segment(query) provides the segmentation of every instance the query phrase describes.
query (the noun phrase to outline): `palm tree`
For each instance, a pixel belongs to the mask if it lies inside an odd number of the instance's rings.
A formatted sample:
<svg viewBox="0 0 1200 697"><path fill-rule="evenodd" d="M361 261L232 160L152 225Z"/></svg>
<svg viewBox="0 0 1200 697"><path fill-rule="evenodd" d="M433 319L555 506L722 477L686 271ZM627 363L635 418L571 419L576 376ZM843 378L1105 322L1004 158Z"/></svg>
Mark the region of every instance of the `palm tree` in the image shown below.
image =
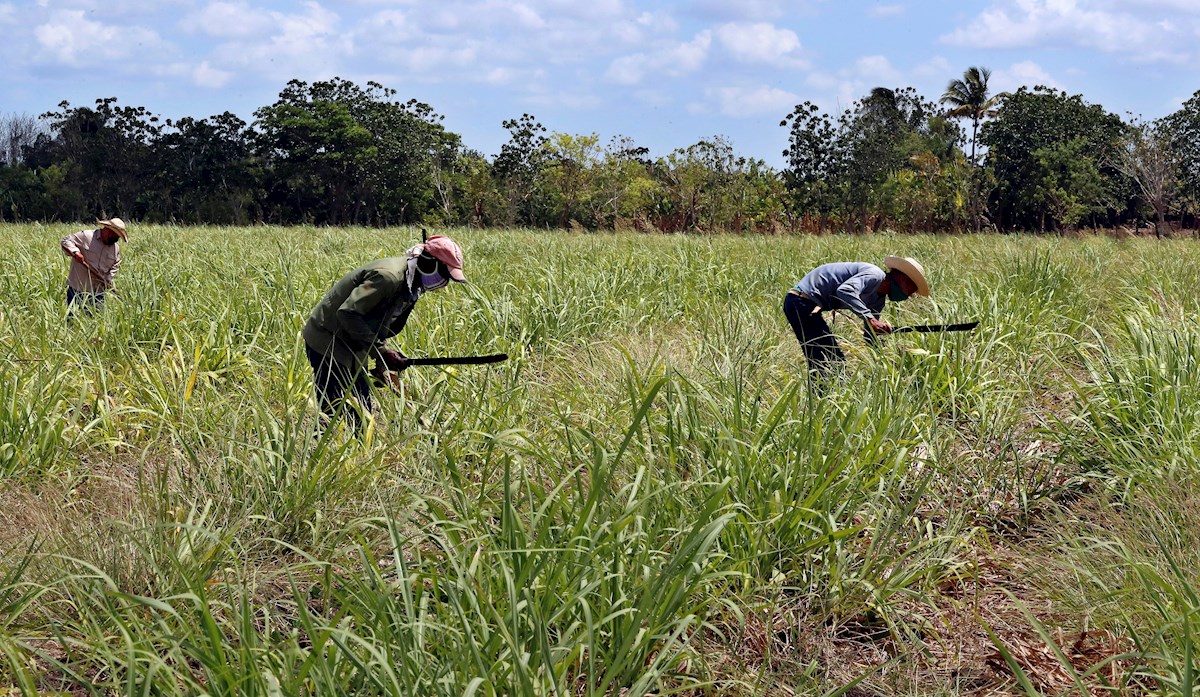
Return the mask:
<svg viewBox="0 0 1200 697"><path fill-rule="evenodd" d="M939 102L952 106L947 115L954 117L970 117L972 121L971 152L970 160L973 168L978 167L976 159L976 140L979 123L985 118L995 115L997 105L1007 94L1002 93L989 97L988 90L988 83L991 73L990 69L973 66L965 71L962 79L951 80ZM972 187L972 216L975 222L976 233L982 228L978 207L978 176L971 178L976 181Z"/></svg>
<svg viewBox="0 0 1200 697"><path fill-rule="evenodd" d="M989 69L972 66L965 71L962 79L952 80L940 100L941 104L948 104L952 107L946 114L953 117L970 117L972 121L972 141L971 161L974 165L976 161L976 136L980 121L995 114L995 107L1007 93L1002 93L989 97L988 92L988 83L991 73Z"/></svg>

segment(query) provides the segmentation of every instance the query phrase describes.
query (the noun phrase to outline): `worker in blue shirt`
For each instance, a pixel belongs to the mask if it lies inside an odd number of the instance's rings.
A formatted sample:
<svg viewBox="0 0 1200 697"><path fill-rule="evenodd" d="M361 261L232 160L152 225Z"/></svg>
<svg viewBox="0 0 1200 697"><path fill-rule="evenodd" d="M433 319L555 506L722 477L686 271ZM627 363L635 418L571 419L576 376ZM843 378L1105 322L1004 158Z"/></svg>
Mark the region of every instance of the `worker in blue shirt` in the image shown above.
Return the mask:
<svg viewBox="0 0 1200 697"><path fill-rule="evenodd" d="M922 266L913 258L889 256L884 259L886 270L873 264L861 262L838 262L824 264L812 270L785 295L783 310L801 345L811 374L815 377L825 376L833 365L844 360L844 356L828 324L822 315L828 310L846 310L862 318L869 336L890 333L894 328L880 317L887 300L902 301L914 295L929 296L929 286Z"/></svg>

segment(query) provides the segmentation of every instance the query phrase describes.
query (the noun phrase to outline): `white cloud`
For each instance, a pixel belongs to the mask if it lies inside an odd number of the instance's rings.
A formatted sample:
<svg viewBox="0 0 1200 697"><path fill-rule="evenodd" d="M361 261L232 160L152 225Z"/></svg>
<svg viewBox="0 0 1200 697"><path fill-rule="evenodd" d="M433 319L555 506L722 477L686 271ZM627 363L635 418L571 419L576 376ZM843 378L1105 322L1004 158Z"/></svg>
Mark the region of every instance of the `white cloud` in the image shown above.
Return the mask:
<svg viewBox="0 0 1200 697"><path fill-rule="evenodd" d="M873 18L889 18L901 15L905 13L907 8L902 5L876 5L868 10L868 15Z"/></svg>
<svg viewBox="0 0 1200 697"><path fill-rule="evenodd" d="M452 71L472 68L481 64L479 47L472 43L466 43L451 47L432 45L408 48L392 47L386 54L375 57L385 59L393 69L402 69L413 75L426 74L436 79L443 78ZM476 73L473 79L489 82L501 76L513 79L513 73L509 70L498 66L485 73Z"/></svg>
<svg viewBox="0 0 1200 697"><path fill-rule="evenodd" d="M930 78L939 79L945 78L947 82L952 78L947 77L955 74L956 66L952 64L945 58L941 56L936 56L915 68L913 72L915 76L928 79Z"/></svg>
<svg viewBox="0 0 1200 697"><path fill-rule="evenodd" d="M860 57L853 66L851 73L857 79L870 83L872 87L878 86L891 87L902 86L898 84L904 81L902 74L895 68L885 56L874 55Z"/></svg>
<svg viewBox="0 0 1200 697"><path fill-rule="evenodd" d="M795 32L787 29L780 29L768 23L728 23L716 28L716 35L721 44L735 59L745 62L762 63L787 67L797 67L801 63L796 56L801 47L801 42Z"/></svg>
<svg viewBox="0 0 1200 697"><path fill-rule="evenodd" d="M611 62L604 76L610 81L622 84L637 84L651 74L665 74L669 76L676 77L695 72L703 65L710 51L713 39L711 31L702 31L689 42L670 45L654 53L637 53L620 57Z"/></svg>
<svg viewBox="0 0 1200 697"><path fill-rule="evenodd" d="M1118 2L1117 4L1125 4L1129 5L1133 8L1147 7L1152 8L1161 8L1169 10L1200 15L1200 4L1193 0L1125 0L1125 2Z"/></svg>
<svg viewBox="0 0 1200 697"><path fill-rule="evenodd" d="M354 52L353 37L339 30L339 16L316 2L303 2L303 13L266 12L270 24L264 24L258 10L247 9L246 21L254 27L256 34L250 35L222 36L228 40L217 47L210 57L219 65L265 75L273 79L285 78L318 79L332 77L338 70L341 60ZM216 29L207 29L204 31L223 31Z"/></svg>
<svg viewBox="0 0 1200 697"><path fill-rule="evenodd" d="M775 19L790 14L802 13L817 2L806 0L742 0L735 2L728 0L701 0L693 5L692 11L703 17L748 21Z"/></svg>
<svg viewBox="0 0 1200 697"><path fill-rule="evenodd" d="M808 86L818 90L832 90L836 88L841 80L835 75L827 72L819 71L815 71L808 74L805 78L804 82Z"/></svg>
<svg viewBox="0 0 1200 697"><path fill-rule="evenodd" d="M678 25L670 15L645 12L634 18L615 21L607 27L607 32L618 45L633 46L644 44L654 37L674 35L678 30Z"/></svg>
<svg viewBox="0 0 1200 697"><path fill-rule="evenodd" d="M208 61L203 61L192 70L192 79L198 86L212 88L220 88L224 86L234 77L232 72L216 69L210 66Z"/></svg>
<svg viewBox="0 0 1200 697"><path fill-rule="evenodd" d="M1162 15L1163 11L1181 11L1200 12L1200 3L1189 0L994 0L993 4L967 24L941 37L943 43L975 49L1037 48L1075 46L1134 56L1150 54L1150 60L1178 60L1180 50L1167 51L1161 48L1164 42L1171 43L1170 36L1179 34L1180 18L1176 15Z"/></svg>
<svg viewBox="0 0 1200 697"><path fill-rule="evenodd" d="M546 22L534 9L524 4L515 4L510 9L512 17L516 24L524 28L536 30L546 28Z"/></svg>
<svg viewBox="0 0 1200 697"><path fill-rule="evenodd" d="M605 74L606 78L613 82L621 84L637 84L643 79L647 72L647 65L649 58L645 53L638 53L630 55L623 56L616 59L610 64Z"/></svg>
<svg viewBox="0 0 1200 697"><path fill-rule="evenodd" d="M386 36L393 41L419 36L419 30L415 27L407 14L396 10L385 10L367 19L360 28L360 31Z"/></svg>
<svg viewBox="0 0 1200 697"><path fill-rule="evenodd" d="M804 101L799 95L777 88L763 85L751 87L726 87L713 89L708 91L709 96L715 100L721 113L728 116L741 118L759 116L765 114L779 115L788 112L797 104Z"/></svg>
<svg viewBox="0 0 1200 697"><path fill-rule="evenodd" d="M0 24L11 24L16 22L16 9L14 5L10 3L0 3Z"/></svg>
<svg viewBox="0 0 1200 697"><path fill-rule="evenodd" d="M535 6L541 6L540 12L544 16L592 22L617 19L631 14L634 10L622 0L588 0L584 2L577 0L528 0Z"/></svg>
<svg viewBox="0 0 1200 697"><path fill-rule="evenodd" d="M680 75L693 72L701 67L707 57L712 41L711 32L705 31L695 36L692 41L677 46L669 50L664 55L663 68L669 75Z"/></svg>
<svg viewBox="0 0 1200 697"><path fill-rule="evenodd" d="M97 22L86 18L82 10L58 10L51 13L47 21L35 27L33 33L45 56L53 62L76 67L102 62L114 62L166 51L170 47L154 31L141 27L124 27Z"/></svg>
<svg viewBox="0 0 1200 697"><path fill-rule="evenodd" d="M592 110L600 107L603 103L597 96L589 94L582 94L563 91L555 91L548 93L538 93L526 98L525 102L534 106L560 107L571 110L583 111Z"/></svg>
<svg viewBox="0 0 1200 697"><path fill-rule="evenodd" d="M876 87L894 88L907 86L912 82L904 73L892 65L888 58L878 55L861 57L846 67L834 72L814 71L806 74L804 84L816 93L806 94L804 98L812 101L829 114L838 114L866 96ZM917 71L932 69L924 66ZM936 58L931 64L937 63Z"/></svg>
<svg viewBox="0 0 1200 697"><path fill-rule="evenodd" d="M482 77L482 81L488 84L497 85L501 85L511 83L516 79L517 75L516 71L508 68L500 67L495 67L486 71Z"/></svg>
<svg viewBox="0 0 1200 697"><path fill-rule="evenodd" d="M219 38L248 38L270 34L281 15L267 10L251 7L242 2L213 2L197 12L190 13L181 20L180 25L186 31L203 34Z"/></svg>
<svg viewBox="0 0 1200 697"><path fill-rule="evenodd" d="M1031 88L1039 85L1043 85L1060 90L1066 90L1065 86L1034 61L1024 61L1012 65L1008 68L995 70L989 82L989 89L993 94L1015 91L1023 86Z"/></svg>
<svg viewBox="0 0 1200 697"><path fill-rule="evenodd" d="M632 91L632 96L642 104L652 107L666 107L673 103L671 97L663 91L659 89L644 88Z"/></svg>

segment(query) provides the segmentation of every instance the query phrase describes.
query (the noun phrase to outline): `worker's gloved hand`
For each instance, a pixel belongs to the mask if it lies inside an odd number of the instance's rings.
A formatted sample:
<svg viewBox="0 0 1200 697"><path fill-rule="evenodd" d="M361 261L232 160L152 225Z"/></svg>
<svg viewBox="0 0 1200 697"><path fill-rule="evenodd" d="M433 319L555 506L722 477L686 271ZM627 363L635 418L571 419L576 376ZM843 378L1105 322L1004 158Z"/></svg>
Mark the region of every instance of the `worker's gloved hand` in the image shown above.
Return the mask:
<svg viewBox="0 0 1200 697"><path fill-rule="evenodd" d="M885 335L890 333L893 331L893 327L888 322L872 318L867 318L867 324L870 331L877 335Z"/></svg>
<svg viewBox="0 0 1200 697"><path fill-rule="evenodd" d="M400 352L393 349L384 348L380 352L380 359L387 369L396 372L401 372L406 369L409 365L407 357Z"/></svg>

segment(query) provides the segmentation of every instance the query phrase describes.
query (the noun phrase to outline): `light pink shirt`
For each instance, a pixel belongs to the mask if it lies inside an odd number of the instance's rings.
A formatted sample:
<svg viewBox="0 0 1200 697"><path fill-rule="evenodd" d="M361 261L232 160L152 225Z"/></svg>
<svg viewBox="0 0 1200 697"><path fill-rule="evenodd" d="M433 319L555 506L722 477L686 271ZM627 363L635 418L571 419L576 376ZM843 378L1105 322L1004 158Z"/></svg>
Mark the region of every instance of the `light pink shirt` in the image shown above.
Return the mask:
<svg viewBox="0 0 1200 697"><path fill-rule="evenodd" d="M101 292L111 288L121 262L119 243L107 245L100 239L100 230L83 230L64 237L60 243L65 255L72 257L75 252L81 252L93 270L98 273L93 274L76 260L72 258L67 281L69 286L77 292Z"/></svg>

